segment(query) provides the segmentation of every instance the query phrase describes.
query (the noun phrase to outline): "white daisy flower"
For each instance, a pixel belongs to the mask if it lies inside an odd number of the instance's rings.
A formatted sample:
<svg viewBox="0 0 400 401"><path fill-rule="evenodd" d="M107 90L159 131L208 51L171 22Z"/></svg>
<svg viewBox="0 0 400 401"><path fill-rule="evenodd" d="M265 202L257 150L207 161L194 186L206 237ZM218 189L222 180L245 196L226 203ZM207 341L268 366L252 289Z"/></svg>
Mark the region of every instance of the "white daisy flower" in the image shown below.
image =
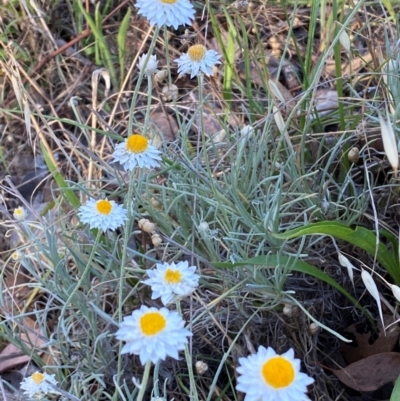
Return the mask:
<svg viewBox="0 0 400 401"><path fill-rule="evenodd" d="M158 160L162 160L159 155L161 152L152 145L151 145L146 137L142 135L134 133L127 138L123 143L116 145L113 154L114 162L118 162L123 166L126 171L132 171L137 165L141 168L150 168L159 166Z"/></svg>
<svg viewBox="0 0 400 401"><path fill-rule="evenodd" d="M11 254L11 258L14 262L18 262L18 261L22 260L23 256L23 255L20 250L16 250Z"/></svg>
<svg viewBox="0 0 400 401"><path fill-rule="evenodd" d="M131 316L125 317L116 334L117 339L126 342L121 351L122 354L128 353L140 356L140 362L144 365L149 361L156 363L161 360L165 360L167 356L178 359L178 351L183 350L188 341L187 337L193 334L183 326L185 323L176 311L170 311L166 308L158 309L154 307L150 308L142 305L140 309L133 312Z"/></svg>
<svg viewBox="0 0 400 401"><path fill-rule="evenodd" d="M109 230L114 230L125 223L124 222L127 218L127 210L121 205L116 204L115 201L110 201L106 199L101 200L89 199L86 203L79 208L79 216L82 223L88 223L90 227L100 229L104 231Z"/></svg>
<svg viewBox="0 0 400 401"><path fill-rule="evenodd" d="M239 358L240 365L236 370L240 375L237 380L238 382L236 389L246 394L244 401L304 401L309 399L305 394L307 391L307 386L313 383L314 379L305 374L300 372L300 359L294 359L294 352L292 348L282 355L277 355L271 347L266 348L261 345L256 354L250 355L246 358Z"/></svg>
<svg viewBox="0 0 400 401"><path fill-rule="evenodd" d="M42 394L55 393L54 389L47 382L47 381L53 384L53 385L57 385L57 382L53 375L50 375L46 373L35 372L30 376L24 379L21 383L20 388L26 391L23 392L31 398L38 394Z"/></svg>
<svg viewBox="0 0 400 401"><path fill-rule="evenodd" d="M21 207L16 208L13 213L13 217L18 221L22 221L26 220L27 216L28 216L28 212L27 211L24 207L20 206Z"/></svg>
<svg viewBox="0 0 400 401"><path fill-rule="evenodd" d="M216 51L212 50L207 50L206 47L200 44L197 44L192 46L188 49L187 53L182 54L180 58L174 60L178 65L178 74L190 74L190 78L196 77L199 73L203 73L207 75L211 75L213 68L216 64L222 64L219 60L221 56Z"/></svg>
<svg viewBox="0 0 400 401"><path fill-rule="evenodd" d="M189 26L194 18L195 11L192 4L187 0L137 0L135 7L139 9L138 13L148 19L151 25L156 25L160 27L165 25L168 27L173 26L176 30L180 25L189 24Z"/></svg>
<svg viewBox="0 0 400 401"><path fill-rule="evenodd" d="M151 55L146 65L146 62L147 54L143 54L140 58L139 56L138 67L141 72L144 69L145 76L157 73L158 71L157 66L158 68L158 63L157 56L155 55Z"/></svg>
<svg viewBox="0 0 400 401"><path fill-rule="evenodd" d="M167 264L169 263L156 264L156 269L150 270L147 273L150 278L142 282L150 286L153 292L151 298L154 299L161 297L161 301L165 306L177 298L179 298L191 294L198 285L200 276L195 274L196 266L189 266L187 261L176 263Z"/></svg>

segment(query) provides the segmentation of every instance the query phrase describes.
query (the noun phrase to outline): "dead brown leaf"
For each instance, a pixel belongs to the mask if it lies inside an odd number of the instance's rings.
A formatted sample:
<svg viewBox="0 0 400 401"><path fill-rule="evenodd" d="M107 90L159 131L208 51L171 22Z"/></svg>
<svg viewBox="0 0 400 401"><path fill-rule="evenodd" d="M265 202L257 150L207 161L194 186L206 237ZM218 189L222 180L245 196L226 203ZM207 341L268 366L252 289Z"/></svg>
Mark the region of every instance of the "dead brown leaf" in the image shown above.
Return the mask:
<svg viewBox="0 0 400 401"><path fill-rule="evenodd" d="M179 129L175 119L161 111L157 111L152 113L150 117L151 122L156 126L160 133L163 141L167 142L171 142L175 140Z"/></svg>
<svg viewBox="0 0 400 401"><path fill-rule="evenodd" d="M397 379L400 373L400 353L388 352L371 356L354 363L340 370L331 370L340 381L352 389L363 392L374 391L380 388L385 384Z"/></svg>
<svg viewBox="0 0 400 401"><path fill-rule="evenodd" d="M199 134L202 126L205 136L212 136L221 131L223 127L219 120L218 116L223 115L223 111L221 109L217 108L212 111L206 108L205 108L202 115L203 121L201 121L200 116L196 116L194 120L193 129L194 127Z"/></svg>
<svg viewBox="0 0 400 401"><path fill-rule="evenodd" d="M398 325L392 325L384 334L382 327L379 328L379 336L371 345L370 340L370 333L361 333L357 332L355 324L353 324L346 329L346 331L354 335L355 339L352 343L343 343L341 347L342 353L348 363L353 363L373 355L389 352L391 352L395 346L399 338L400 328ZM391 318L384 315L385 325L391 324ZM356 347L352 345L356 343Z"/></svg>

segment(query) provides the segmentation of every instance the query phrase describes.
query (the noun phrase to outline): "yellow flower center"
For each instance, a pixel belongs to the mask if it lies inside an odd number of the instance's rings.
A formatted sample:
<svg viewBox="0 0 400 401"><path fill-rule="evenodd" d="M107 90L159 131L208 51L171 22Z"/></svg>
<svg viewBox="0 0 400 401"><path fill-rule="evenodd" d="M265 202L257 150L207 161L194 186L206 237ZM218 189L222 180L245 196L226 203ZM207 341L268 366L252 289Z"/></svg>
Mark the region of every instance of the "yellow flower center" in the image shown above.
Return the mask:
<svg viewBox="0 0 400 401"><path fill-rule="evenodd" d="M194 45L189 48L187 53L191 61L195 62L199 62L203 60L206 54L206 50L205 46L198 44L196 45Z"/></svg>
<svg viewBox="0 0 400 401"><path fill-rule="evenodd" d="M98 202L97 200L96 206L97 212L103 215L108 215L111 213L112 209L112 205L110 201L106 200L99 200Z"/></svg>
<svg viewBox="0 0 400 401"><path fill-rule="evenodd" d="M16 208L14 212L16 214L14 215L20 216L24 214L24 210L20 207L19 207L17 208Z"/></svg>
<svg viewBox="0 0 400 401"><path fill-rule="evenodd" d="M35 384L39 385L43 382L45 378L44 374L39 372L36 372L31 375L32 380L36 383Z"/></svg>
<svg viewBox="0 0 400 401"><path fill-rule="evenodd" d="M179 270L167 269L164 277L165 281L169 284L176 284L180 282L182 278L182 275L180 271Z"/></svg>
<svg viewBox="0 0 400 401"><path fill-rule="evenodd" d="M165 318L161 313L157 312L150 312L143 315L140 319L140 327L144 335L148 336L152 336L157 334L163 330L166 326L167 322Z"/></svg>
<svg viewBox="0 0 400 401"><path fill-rule="evenodd" d="M294 381L295 375L295 371L292 363L283 357L278 356L272 358L263 364L261 371L262 376L266 383L275 389L279 389L287 387Z"/></svg>
<svg viewBox="0 0 400 401"><path fill-rule="evenodd" d="M178 1L176 0L161 0L162 3L167 4L174 4Z"/></svg>
<svg viewBox="0 0 400 401"><path fill-rule="evenodd" d="M129 151L133 153L141 153L148 149L148 142L147 138L142 135L138 134L134 134L130 136L129 136L126 143L126 149Z"/></svg>

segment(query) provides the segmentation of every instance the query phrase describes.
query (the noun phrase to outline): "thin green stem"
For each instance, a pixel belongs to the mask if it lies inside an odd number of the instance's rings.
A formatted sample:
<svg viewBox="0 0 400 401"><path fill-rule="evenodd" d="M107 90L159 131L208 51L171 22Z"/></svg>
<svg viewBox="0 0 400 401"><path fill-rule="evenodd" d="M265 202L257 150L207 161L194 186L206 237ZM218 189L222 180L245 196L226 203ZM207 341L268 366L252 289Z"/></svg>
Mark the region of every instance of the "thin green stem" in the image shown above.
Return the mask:
<svg viewBox="0 0 400 401"><path fill-rule="evenodd" d="M168 31L166 26L164 26L164 38L166 49L166 60L167 64L168 80L168 84L171 85L172 83L171 73L170 64L169 44L168 35Z"/></svg>
<svg viewBox="0 0 400 401"><path fill-rule="evenodd" d="M189 399L195 401L199 400L194 376L192 359L188 345L186 344L184 349L185 357L189 375L190 383L190 390ZM177 310L182 317L182 312L180 302L176 303Z"/></svg>
<svg viewBox="0 0 400 401"><path fill-rule="evenodd" d="M149 359L146 363L144 372L142 380L140 387L140 390L137 398L136 401L142 401L146 390L147 384L149 377L150 370L151 366L151 362Z"/></svg>
<svg viewBox="0 0 400 401"><path fill-rule="evenodd" d="M127 254L128 244L132 230L133 222L133 207L132 203L133 197L133 192L135 177L135 170L133 170L130 175L130 179L129 183L126 206L128 211L128 221L125 228L123 244L121 261L119 282L118 303L118 321L121 322L123 318L123 289L125 281L125 267L127 259ZM122 344L121 341L119 345L118 360L118 374L121 375L122 367L122 357L121 352ZM114 394L113 400L117 400L118 395L117 389Z"/></svg>
<svg viewBox="0 0 400 401"><path fill-rule="evenodd" d="M133 196L135 181L135 170L133 170L130 175L127 197L126 198L126 205L128 212L128 221L125 228L122 252L120 273L119 282L118 305L118 321L121 322L123 318L123 304L124 298L123 293L123 289L125 281L125 267L127 259L128 244L132 230L134 217L133 208ZM138 95L145 71L144 67L140 72L139 76L132 99L130 110L128 125L128 134L133 133L134 111ZM149 91L147 108L143 130L145 135L148 124L151 105L151 97L152 83L151 76L148 76ZM155 47L159 32L159 27L156 27L145 61L146 66L155 48ZM122 359L121 354L122 342L119 346L118 367L118 374L121 375L122 367ZM113 399L116 400L118 396L117 390L114 394Z"/></svg>
<svg viewBox="0 0 400 401"><path fill-rule="evenodd" d="M132 133L133 132L132 127L133 127L134 115L134 111L136 106L137 100L138 95L143 78L145 72L145 68L143 68L140 72L137 84L136 84L130 108L128 124L128 134ZM149 48L147 56L145 60L145 64L146 66L154 50L158 36L160 28L157 26L154 32L153 38Z"/></svg>
<svg viewBox="0 0 400 401"><path fill-rule="evenodd" d="M149 123L151 109L152 97L152 79L151 74L148 74L147 78L148 80L148 98L146 111L144 123L143 128L143 135L146 135Z"/></svg>

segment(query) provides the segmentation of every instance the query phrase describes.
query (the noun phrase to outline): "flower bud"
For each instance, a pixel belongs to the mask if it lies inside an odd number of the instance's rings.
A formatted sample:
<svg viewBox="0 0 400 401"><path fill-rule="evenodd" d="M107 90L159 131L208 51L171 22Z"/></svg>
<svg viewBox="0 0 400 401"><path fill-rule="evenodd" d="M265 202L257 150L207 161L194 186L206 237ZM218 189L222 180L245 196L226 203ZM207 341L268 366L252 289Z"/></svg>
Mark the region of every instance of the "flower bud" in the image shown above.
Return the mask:
<svg viewBox="0 0 400 401"><path fill-rule="evenodd" d="M309 331L310 335L314 335L319 331L319 327L318 324L317 324L313 322L309 326Z"/></svg>
<svg viewBox="0 0 400 401"><path fill-rule="evenodd" d="M195 365L196 372L200 375L203 375L208 369L208 365L203 361L197 361Z"/></svg>
<svg viewBox="0 0 400 401"><path fill-rule="evenodd" d="M166 101L170 101L176 99L178 96L178 88L176 85L172 84L167 84L162 90L162 94L164 98Z"/></svg>
<svg viewBox="0 0 400 401"><path fill-rule="evenodd" d="M287 304L286 303L282 311L282 312L289 317L292 317L296 315L297 314L297 310L296 306L291 305Z"/></svg>
<svg viewBox="0 0 400 401"><path fill-rule="evenodd" d="M167 70L160 70L162 71L158 71L154 76L154 81L158 82L159 83L163 81L167 76L168 74Z"/></svg>
<svg viewBox="0 0 400 401"><path fill-rule="evenodd" d="M149 202L150 202L151 206L155 209L161 210L162 209L162 205L161 202L159 202L156 198L152 197Z"/></svg>
<svg viewBox="0 0 400 401"><path fill-rule="evenodd" d="M348 157L349 161L353 163L357 163L359 159L359 155L360 153L358 148L356 147L354 147L350 149L348 153Z"/></svg>
<svg viewBox="0 0 400 401"><path fill-rule="evenodd" d="M160 246L162 243L162 239L160 235L156 233L151 236L152 244L156 247Z"/></svg>
<svg viewBox="0 0 400 401"><path fill-rule="evenodd" d="M138 221L138 225L141 230L147 233L152 233L154 232L156 227L155 224L151 222L147 219L141 219Z"/></svg>
<svg viewBox="0 0 400 401"><path fill-rule="evenodd" d="M198 227L199 231L206 233L209 232L210 228L209 229L209 224L206 222L201 222Z"/></svg>
<svg viewBox="0 0 400 401"><path fill-rule="evenodd" d="M151 55L148 59L146 64L146 60L148 56L147 54L144 54L140 57L139 58L138 67L140 71L144 70L145 75L149 75L154 74L158 72L157 65L158 67L158 61L156 56L155 55Z"/></svg>

